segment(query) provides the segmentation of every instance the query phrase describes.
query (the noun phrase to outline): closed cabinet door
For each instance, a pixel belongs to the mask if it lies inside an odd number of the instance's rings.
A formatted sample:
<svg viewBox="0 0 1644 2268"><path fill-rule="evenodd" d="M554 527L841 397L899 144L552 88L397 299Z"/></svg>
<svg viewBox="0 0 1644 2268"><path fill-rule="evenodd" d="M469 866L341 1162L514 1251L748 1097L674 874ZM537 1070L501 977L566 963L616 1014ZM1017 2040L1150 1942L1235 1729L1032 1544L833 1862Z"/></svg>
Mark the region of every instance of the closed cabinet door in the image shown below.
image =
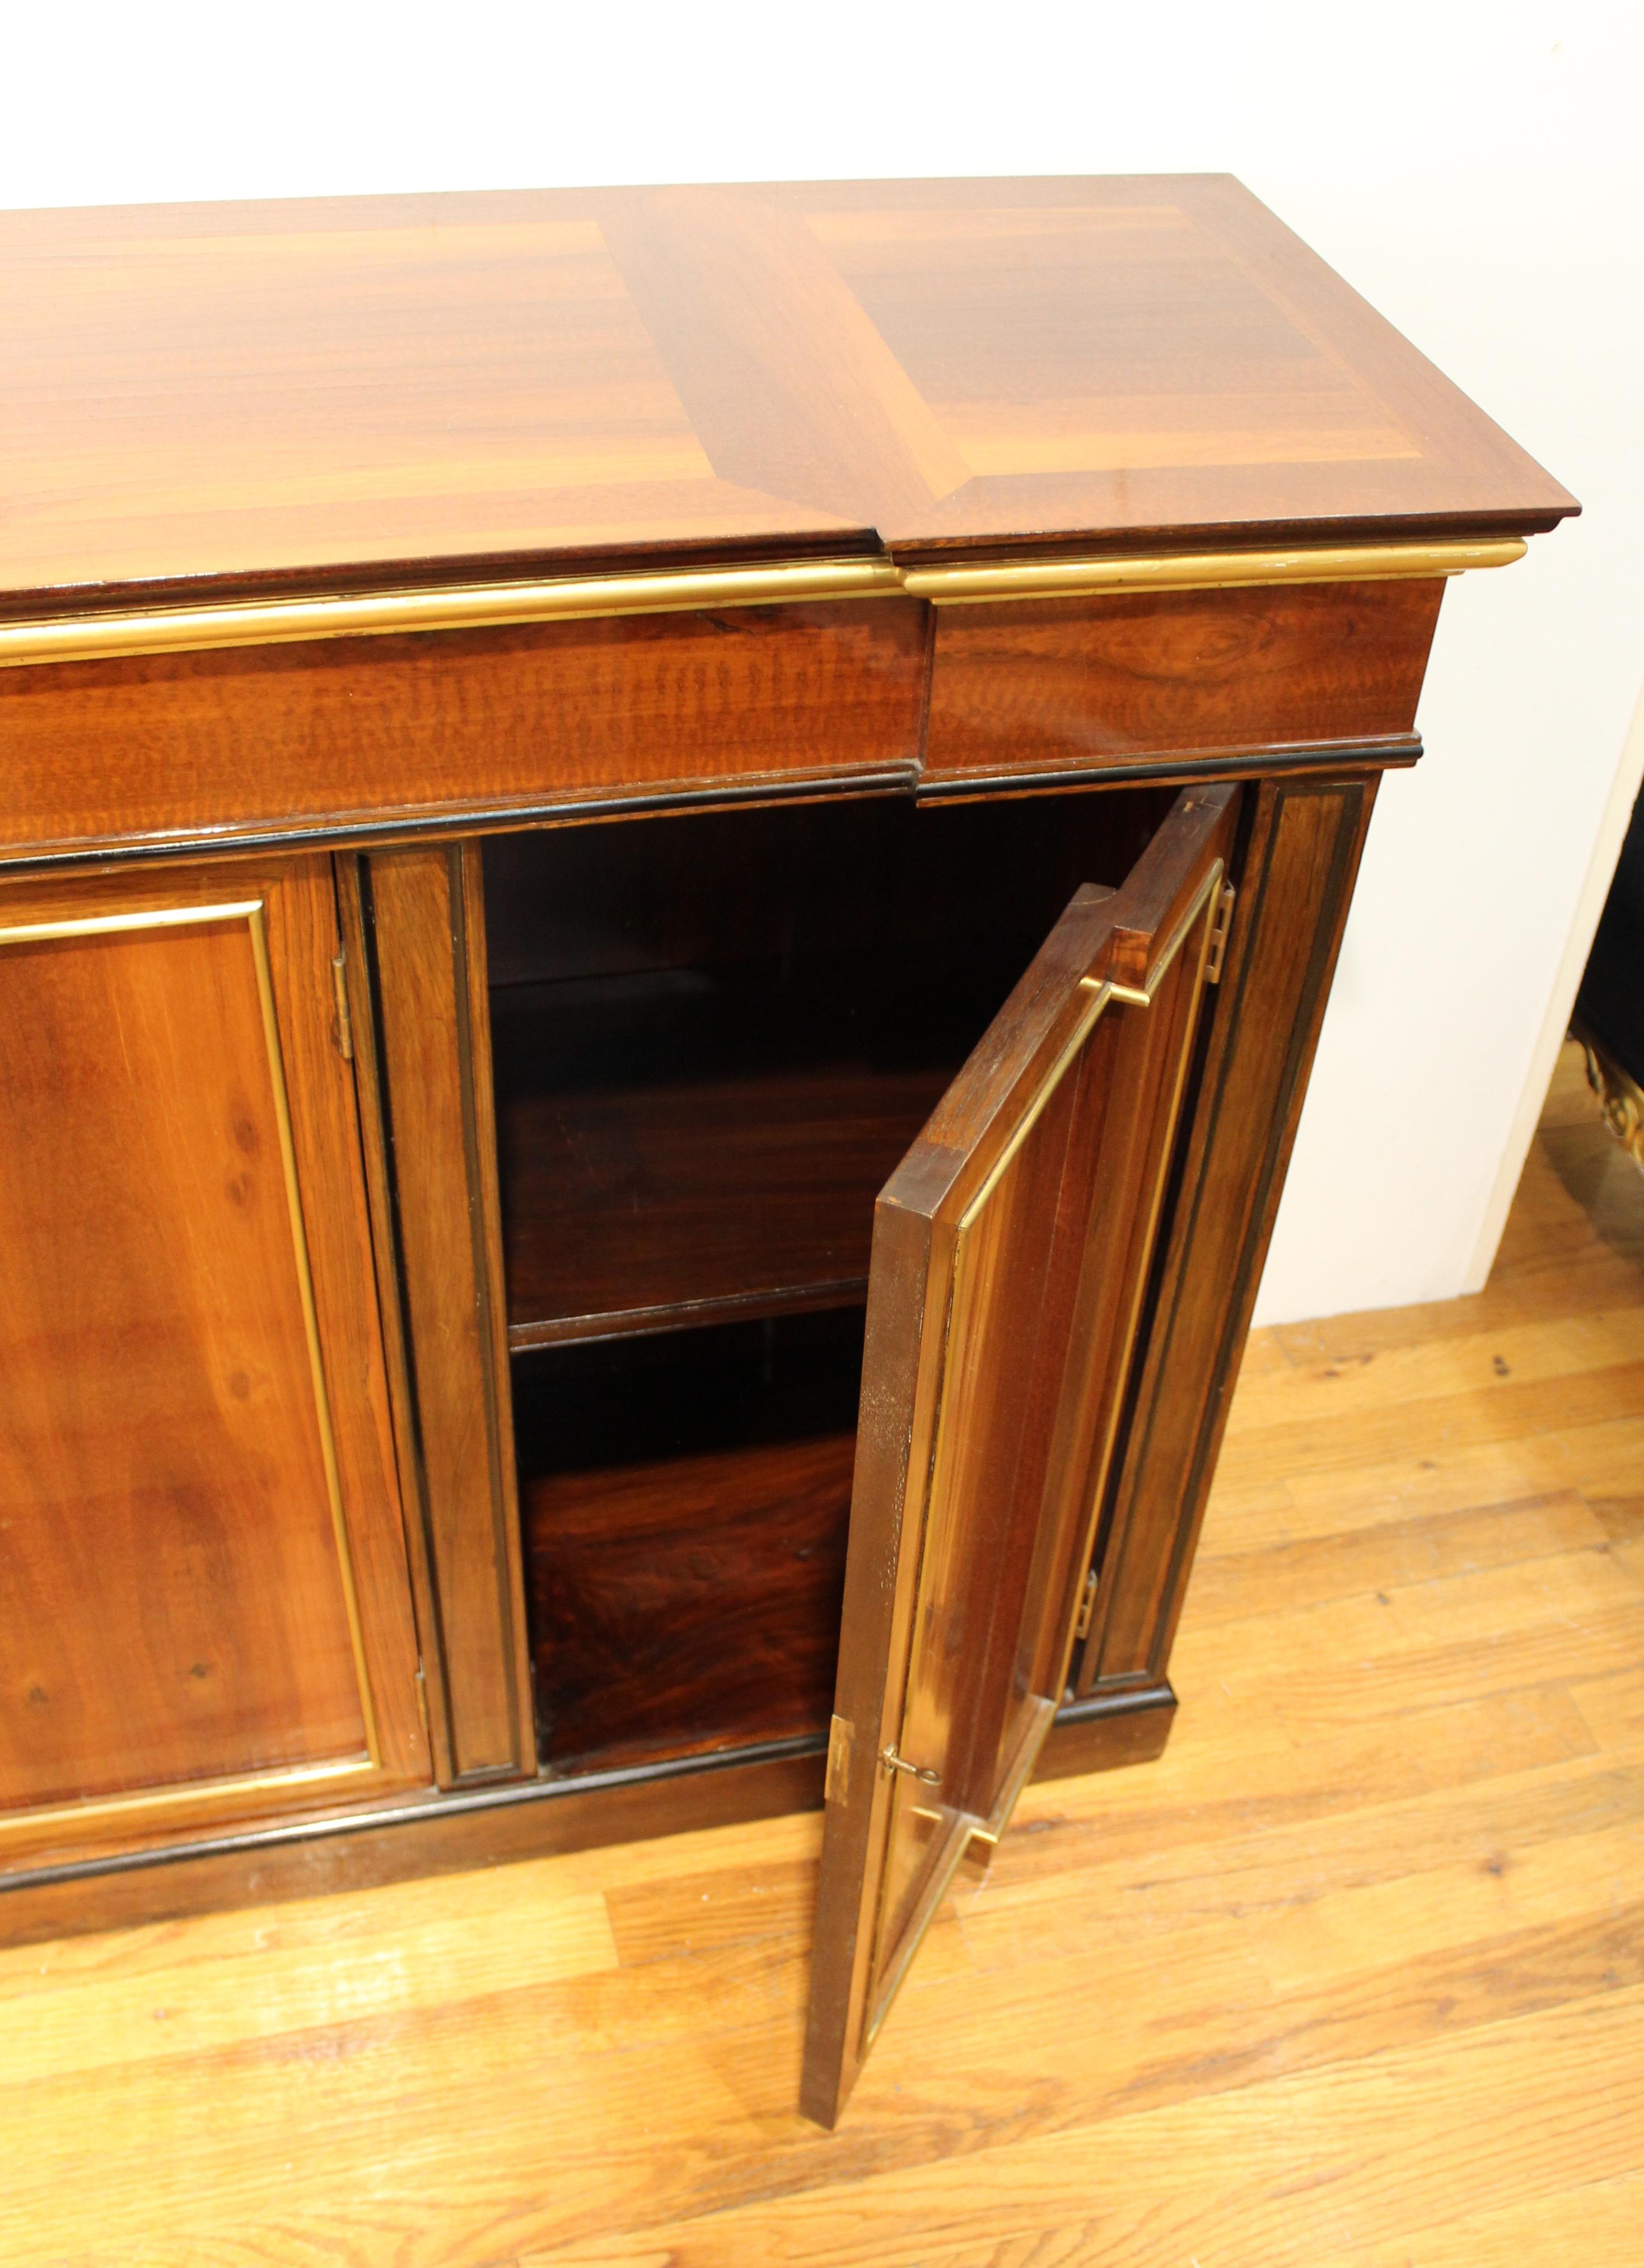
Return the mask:
<svg viewBox="0 0 1644 2268"><path fill-rule="evenodd" d="M0 888L0 1872L212 1833L249 1818L343 1805L427 1778L412 1626L386 1403L328 859L311 858Z"/></svg>
<svg viewBox="0 0 1644 2268"><path fill-rule="evenodd" d="M882 1193L876 1209L837 1694L832 1731L804 2092L808 2115L832 2124L962 1858L1000 1837L1062 1697L1105 1477L1111 1459L1219 924L1225 923L1237 790L1187 792L1119 890L1080 890Z"/></svg>

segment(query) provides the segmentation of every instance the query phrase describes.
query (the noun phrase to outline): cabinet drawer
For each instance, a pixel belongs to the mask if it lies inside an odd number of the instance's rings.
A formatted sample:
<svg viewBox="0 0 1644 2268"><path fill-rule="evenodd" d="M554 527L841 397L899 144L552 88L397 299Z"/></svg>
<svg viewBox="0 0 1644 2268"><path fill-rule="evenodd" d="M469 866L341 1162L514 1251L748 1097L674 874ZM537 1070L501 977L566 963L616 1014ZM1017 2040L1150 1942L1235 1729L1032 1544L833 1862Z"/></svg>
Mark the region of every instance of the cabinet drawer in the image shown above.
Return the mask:
<svg viewBox="0 0 1644 2268"><path fill-rule="evenodd" d="M499 630L350 639L0 671L0 857L81 845L234 840L529 814L562 805L630 803L711 786L825 781L916 768L925 671L925 611L913 600L871 600L567 622Z"/></svg>
<svg viewBox="0 0 1644 2268"><path fill-rule="evenodd" d="M1027 771L1130 770L1156 762L1386 742L1410 735L1443 583L1422 580L1240 587L951 606L938 609L926 760L930 779L989 778Z"/></svg>

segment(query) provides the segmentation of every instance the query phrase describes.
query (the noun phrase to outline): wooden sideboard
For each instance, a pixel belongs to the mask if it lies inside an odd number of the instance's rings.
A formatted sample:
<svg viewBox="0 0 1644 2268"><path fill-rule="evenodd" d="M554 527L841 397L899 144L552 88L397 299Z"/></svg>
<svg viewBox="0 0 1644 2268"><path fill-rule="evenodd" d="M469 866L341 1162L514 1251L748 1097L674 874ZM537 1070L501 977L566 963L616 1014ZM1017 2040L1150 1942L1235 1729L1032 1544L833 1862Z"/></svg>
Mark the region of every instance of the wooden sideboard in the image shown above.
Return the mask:
<svg viewBox="0 0 1644 2268"><path fill-rule="evenodd" d="M960 1859L997 1839L1028 1775L1145 1761L1170 1726L1169 1649L1378 780L1419 756L1414 713L1447 577L1508 563L1574 502L1233 180L1196 177L562 192L19 214L0 219L0 1937L38 1934L827 1802L805 2107L830 2123Z"/></svg>

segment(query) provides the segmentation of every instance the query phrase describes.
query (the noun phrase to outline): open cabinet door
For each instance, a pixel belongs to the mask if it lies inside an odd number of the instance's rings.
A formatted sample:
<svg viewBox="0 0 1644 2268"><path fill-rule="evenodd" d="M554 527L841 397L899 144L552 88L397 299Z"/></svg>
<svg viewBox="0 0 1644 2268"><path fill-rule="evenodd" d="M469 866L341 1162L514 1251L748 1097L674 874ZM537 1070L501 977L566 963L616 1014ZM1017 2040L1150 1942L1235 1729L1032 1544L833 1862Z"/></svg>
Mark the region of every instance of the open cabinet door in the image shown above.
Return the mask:
<svg viewBox="0 0 1644 2268"><path fill-rule="evenodd" d="M1227 786L1185 792L1121 888L1080 890L877 1201L836 1711L832 1729L802 2107L822 2124L834 2124L918 1944L969 1844L998 1840L1060 1700L1132 1347L1224 889L1238 790Z"/></svg>

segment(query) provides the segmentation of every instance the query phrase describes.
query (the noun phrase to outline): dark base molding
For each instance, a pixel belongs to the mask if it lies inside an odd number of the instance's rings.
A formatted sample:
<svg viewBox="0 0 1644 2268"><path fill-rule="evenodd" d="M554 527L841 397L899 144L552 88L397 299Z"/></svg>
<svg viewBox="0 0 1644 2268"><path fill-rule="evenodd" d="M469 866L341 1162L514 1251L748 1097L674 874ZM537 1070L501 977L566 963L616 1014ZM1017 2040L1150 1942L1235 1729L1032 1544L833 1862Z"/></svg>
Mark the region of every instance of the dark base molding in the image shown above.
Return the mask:
<svg viewBox="0 0 1644 2268"><path fill-rule="evenodd" d="M18 1874L0 1881L0 1946L13 1946L257 1904L273 1904L822 1808L826 1740L809 1737L666 1766L446 1793L409 1806L259 1830L182 1845ZM1036 1778L1056 1778L1151 1760L1164 1749L1176 1701L1168 1684L1069 1704L1059 1714L1042 1753Z"/></svg>
<svg viewBox="0 0 1644 2268"><path fill-rule="evenodd" d="M1178 1703L1168 1680L1153 1684L1106 1692L1098 1691L1061 1708L1043 1749L1034 1777L1039 1780L1065 1778L1153 1761L1162 1753L1169 1736Z"/></svg>
<svg viewBox="0 0 1644 2268"><path fill-rule="evenodd" d="M0 1880L0 1947L263 1903L276 1903L822 1808L826 1738L808 1737L677 1764L559 1780L534 1779L498 1786L432 1793L413 1803L260 1829L186 1845L22 1873Z"/></svg>

